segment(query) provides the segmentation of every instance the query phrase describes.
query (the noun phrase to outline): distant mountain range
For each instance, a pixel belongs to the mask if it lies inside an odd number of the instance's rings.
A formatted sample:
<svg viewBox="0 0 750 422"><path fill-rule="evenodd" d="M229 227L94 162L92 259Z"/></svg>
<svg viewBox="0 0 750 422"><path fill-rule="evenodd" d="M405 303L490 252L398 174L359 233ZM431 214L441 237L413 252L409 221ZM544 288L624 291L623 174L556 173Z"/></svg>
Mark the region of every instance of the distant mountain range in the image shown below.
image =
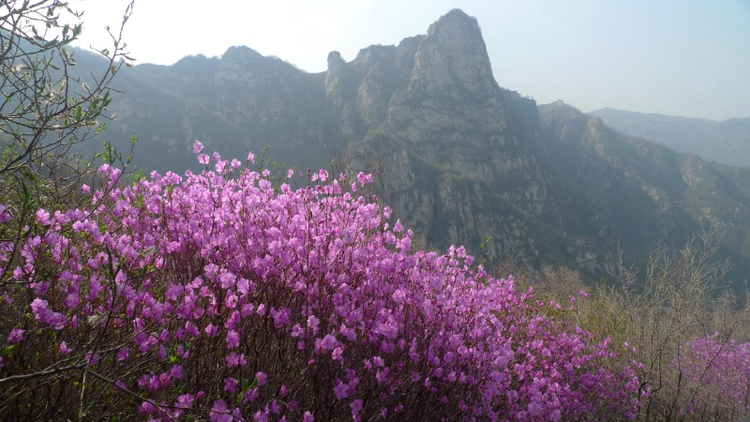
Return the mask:
<svg viewBox="0 0 750 422"><path fill-rule="evenodd" d="M662 144L681 153L698 155L707 160L738 166L750 167L750 118L734 118L722 121L641 113L604 108L587 114L603 119L605 124L631 136L638 137Z"/></svg>
<svg viewBox="0 0 750 422"><path fill-rule="evenodd" d="M491 264L509 252L523 252L538 263L562 264L577 268L595 279L605 273L609 254L621 246L628 261L643 266L651 248L659 245L678 246L707 224L728 232L721 256L733 258L735 280L750 275L750 170L712 163L693 155L681 155L666 147L624 134L604 125L602 118L587 115L561 102L537 107L534 101L497 85L477 20L455 9L430 26L426 34L404 39L398 46L369 46L347 63L337 51L329 54L327 72L309 74L277 58L265 57L247 47L232 47L220 58L188 57L171 66L141 65L119 72L115 86L127 94L116 96L111 109L120 116L104 135L123 145L133 131L141 137L136 152L136 163L146 169L179 171L199 167L191 150L195 138L227 157L243 157L249 149L257 152L266 144L276 159L301 168L328 166L333 156L349 170L376 170L382 201L394 208L394 215L416 231L422 246L443 251L451 244L464 244L474 254L481 255L480 244L491 237L483 252ZM97 67L95 56L78 57L79 67Z"/></svg>

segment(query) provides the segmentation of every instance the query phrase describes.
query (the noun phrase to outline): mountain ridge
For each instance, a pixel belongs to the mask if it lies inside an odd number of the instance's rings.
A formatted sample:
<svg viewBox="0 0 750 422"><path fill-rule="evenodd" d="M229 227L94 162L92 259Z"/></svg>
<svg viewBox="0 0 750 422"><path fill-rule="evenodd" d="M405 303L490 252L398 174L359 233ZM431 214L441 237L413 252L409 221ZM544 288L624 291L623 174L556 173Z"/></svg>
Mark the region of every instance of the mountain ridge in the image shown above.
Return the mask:
<svg viewBox="0 0 750 422"><path fill-rule="evenodd" d="M706 159L726 164L750 167L750 117L744 118L732 118L719 121L700 118L692 118L651 113L643 113L619 110L611 108L604 108L587 113L593 116L601 118L610 126L622 132L632 136L644 138L667 146L678 152L698 155Z"/></svg>
<svg viewBox="0 0 750 422"><path fill-rule="evenodd" d="M355 171L374 171L380 180L378 191L383 201L394 209L394 216L413 228L423 246L444 251L452 244L464 244L475 255L483 254L491 264L511 252L523 252L538 264L568 265L582 270L593 280L606 273L609 255L624 245L629 262L643 266L650 248L658 245L679 246L705 224L731 233L722 252L736 261L735 279L746 277L750 252L750 185L748 171L678 154L670 149L616 132L597 119L561 101L546 106L501 87L495 79L477 20L455 9L432 24L425 35L406 38L397 45L366 47L347 63L337 51L329 54L327 71L309 74L278 58L263 56L250 48L233 47L222 58L189 57L172 66L139 65L120 73L116 88L129 94L116 96L112 108L121 118L110 126L110 136L123 143L133 131L142 137L135 154L138 164L147 169L172 170L199 169L191 150L195 138L223 155L238 157L269 144L276 159L301 168L329 167L332 157L338 157L337 167Z"/></svg>
<svg viewBox="0 0 750 422"><path fill-rule="evenodd" d="M659 118L682 119L701 121L719 123L738 120L746 120L750 119L750 116L746 117L734 117L718 120L709 118L667 114L652 112L643 112L619 109L612 107L602 107L598 109L586 112L584 113L596 116L602 112L614 112L626 114L639 115L651 116Z"/></svg>

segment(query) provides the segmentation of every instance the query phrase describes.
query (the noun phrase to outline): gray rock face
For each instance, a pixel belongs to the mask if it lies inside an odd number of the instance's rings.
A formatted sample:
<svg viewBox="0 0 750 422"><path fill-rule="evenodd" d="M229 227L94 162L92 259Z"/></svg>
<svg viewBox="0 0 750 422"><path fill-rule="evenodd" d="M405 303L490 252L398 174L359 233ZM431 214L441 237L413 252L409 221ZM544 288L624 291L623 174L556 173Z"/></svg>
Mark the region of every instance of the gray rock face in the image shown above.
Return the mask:
<svg viewBox="0 0 750 422"><path fill-rule="evenodd" d="M328 69L326 73L325 86L326 98L332 105L333 109L341 109L347 101L347 96L351 83L349 71L344 61L339 52L334 51L329 54L327 61L328 65Z"/></svg>
<svg viewBox="0 0 750 422"><path fill-rule="evenodd" d="M498 87L492 75L490 63L477 21L455 9L432 25L425 37L421 39L414 55L412 72L406 85L396 90L389 101L386 118L373 135L349 146L360 166L373 156L384 165L386 197L396 213L421 234L426 244L441 247L462 243L477 246L488 236L494 239L485 250L488 257L494 258L510 248L526 248L532 255L539 252L522 238L530 232L533 221L557 206L547 193L551 182L535 157L532 145L539 142L538 133L523 127L533 128L537 117L534 104ZM507 98L531 104L530 113L508 113ZM512 128L508 127L511 117L520 123Z"/></svg>
<svg viewBox="0 0 750 422"><path fill-rule="evenodd" d="M471 98L490 97L497 94L498 87L493 76L487 51L477 21L458 9L454 9L442 17L430 27L416 54L412 78L409 84L409 90L420 93L449 96L455 98Z"/></svg>

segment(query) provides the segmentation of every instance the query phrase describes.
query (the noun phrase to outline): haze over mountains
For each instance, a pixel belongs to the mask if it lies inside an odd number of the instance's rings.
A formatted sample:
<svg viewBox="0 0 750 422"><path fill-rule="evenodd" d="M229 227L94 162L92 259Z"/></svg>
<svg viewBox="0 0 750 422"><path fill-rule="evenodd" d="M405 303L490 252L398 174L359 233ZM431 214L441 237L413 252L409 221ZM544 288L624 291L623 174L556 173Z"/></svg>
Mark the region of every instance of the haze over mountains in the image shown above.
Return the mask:
<svg viewBox="0 0 750 422"><path fill-rule="evenodd" d="M140 65L117 74L116 87L127 94L116 96L111 109L120 116L107 133L122 146L133 131L141 138L136 150L136 163L145 169L170 170L199 169L191 148L195 138L227 157L244 157L249 149L258 152L267 144L275 159L303 169L327 166L334 154L349 170L377 170L382 201L394 209L394 215L414 230L425 247L444 250L452 244L462 244L479 256L481 243L491 237L484 252L492 263L509 252L522 252L539 263L570 265L596 278L605 271L609 254L621 246L629 261L643 266L650 249L658 245L677 246L707 225L726 232L722 255L734 259L734 279L745 278L750 270L750 170L712 163L693 155L680 155L669 148L621 133L605 125L603 118L589 116L562 102L539 106L532 100L501 87L494 78L477 20L455 9L430 26L426 34L404 39L398 46L369 46L348 63L335 51L328 56L328 71L310 75L275 57L265 57L247 47L232 47L220 58L188 57L171 66ZM97 66L93 57L79 58L79 66Z"/></svg>
<svg viewBox="0 0 750 422"><path fill-rule="evenodd" d="M639 137L665 145L680 153L695 154L707 160L738 166L750 167L750 118L734 118L721 121L641 113L604 108L587 114L601 118L605 124L619 131L632 136Z"/></svg>

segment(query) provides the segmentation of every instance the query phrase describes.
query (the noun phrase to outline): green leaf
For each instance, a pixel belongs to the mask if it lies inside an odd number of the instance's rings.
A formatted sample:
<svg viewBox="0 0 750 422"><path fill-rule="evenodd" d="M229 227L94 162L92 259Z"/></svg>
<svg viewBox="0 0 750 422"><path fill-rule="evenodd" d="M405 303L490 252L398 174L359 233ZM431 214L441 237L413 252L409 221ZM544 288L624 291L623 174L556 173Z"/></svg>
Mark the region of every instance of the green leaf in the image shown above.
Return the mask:
<svg viewBox="0 0 750 422"><path fill-rule="evenodd" d="M241 405L244 398L244 397L249 390L254 387L255 383L255 382L251 384L249 380L245 379L243 382L242 390L238 396L237 405Z"/></svg>
<svg viewBox="0 0 750 422"><path fill-rule="evenodd" d="M7 357L11 355L11 352L20 344L15 344L7 346L0 351L0 356L5 357Z"/></svg>

